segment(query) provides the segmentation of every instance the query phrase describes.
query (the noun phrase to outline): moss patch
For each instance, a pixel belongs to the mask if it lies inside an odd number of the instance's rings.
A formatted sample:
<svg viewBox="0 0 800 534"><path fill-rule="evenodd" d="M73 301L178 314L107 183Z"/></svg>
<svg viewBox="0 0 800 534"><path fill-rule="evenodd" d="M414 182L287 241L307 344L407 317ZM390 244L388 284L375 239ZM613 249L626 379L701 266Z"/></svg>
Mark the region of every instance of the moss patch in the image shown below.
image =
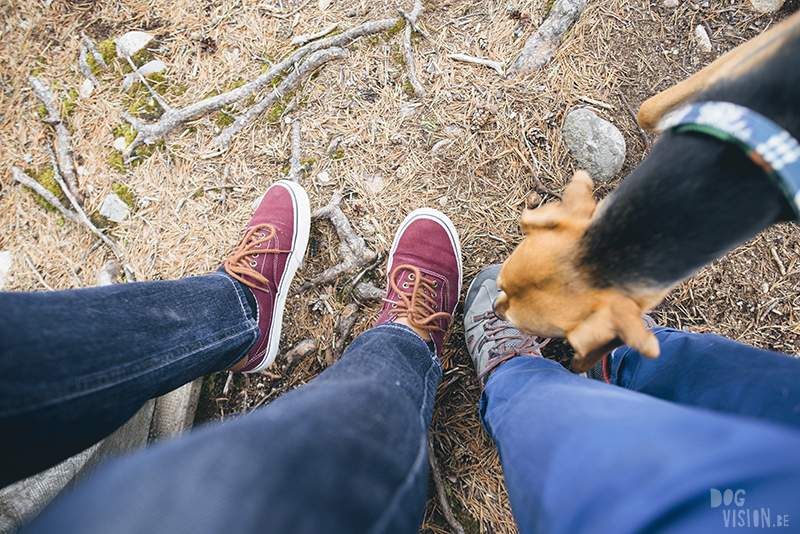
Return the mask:
<svg viewBox="0 0 800 534"><path fill-rule="evenodd" d="M62 202L63 205L69 201L55 178L54 170L50 167L38 170L26 169L25 172ZM48 211L57 212L58 210L51 204L41 196L31 190L38 204Z"/></svg>
<svg viewBox="0 0 800 534"><path fill-rule="evenodd" d="M135 209L136 205L136 196L132 193L128 187L121 184L116 183L112 185L112 191L124 202L133 210Z"/></svg>
<svg viewBox="0 0 800 534"><path fill-rule="evenodd" d="M404 30L406 23L405 19L401 16L396 23L384 33L384 38L387 42L393 38L397 34Z"/></svg>
<svg viewBox="0 0 800 534"><path fill-rule="evenodd" d="M109 38L96 44L96 48L103 58L106 64L107 65L111 64L116 57L116 45L113 39Z"/></svg>

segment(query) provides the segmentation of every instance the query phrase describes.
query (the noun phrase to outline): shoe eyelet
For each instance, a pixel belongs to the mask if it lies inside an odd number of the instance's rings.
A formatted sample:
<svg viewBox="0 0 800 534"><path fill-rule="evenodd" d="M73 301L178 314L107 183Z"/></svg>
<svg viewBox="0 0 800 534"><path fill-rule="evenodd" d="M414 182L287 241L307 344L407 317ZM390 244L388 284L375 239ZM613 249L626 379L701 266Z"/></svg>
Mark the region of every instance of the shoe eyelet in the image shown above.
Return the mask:
<svg viewBox="0 0 800 534"><path fill-rule="evenodd" d="M263 233L259 233L261 232L255 234L255 235L262 239L263 239L267 236Z"/></svg>
<svg viewBox="0 0 800 534"><path fill-rule="evenodd" d="M438 286L438 281L434 280L433 285L434 288L437 288Z"/></svg>
<svg viewBox="0 0 800 534"><path fill-rule="evenodd" d="M257 262L255 261L249 261L251 262L247 262L249 263L251 267L255 267L257 266Z"/></svg>
<svg viewBox="0 0 800 534"><path fill-rule="evenodd" d="M393 309L397 307L396 304L392 304L391 307Z"/></svg>
<svg viewBox="0 0 800 534"><path fill-rule="evenodd" d="M409 280L412 281L415 279L415 275L416 274L412 273L410 274L409 275Z"/></svg>
<svg viewBox="0 0 800 534"><path fill-rule="evenodd" d="M404 282L402 285L402 287L408 289L406 288L410 288L409 287L408 283Z"/></svg>
<svg viewBox="0 0 800 534"><path fill-rule="evenodd" d="M437 298L437 293L434 291L430 292L433 294L431 295L433 298Z"/></svg>
<svg viewBox="0 0 800 534"><path fill-rule="evenodd" d="M438 304L434 303L433 305L433 309L436 310L438 309Z"/></svg>

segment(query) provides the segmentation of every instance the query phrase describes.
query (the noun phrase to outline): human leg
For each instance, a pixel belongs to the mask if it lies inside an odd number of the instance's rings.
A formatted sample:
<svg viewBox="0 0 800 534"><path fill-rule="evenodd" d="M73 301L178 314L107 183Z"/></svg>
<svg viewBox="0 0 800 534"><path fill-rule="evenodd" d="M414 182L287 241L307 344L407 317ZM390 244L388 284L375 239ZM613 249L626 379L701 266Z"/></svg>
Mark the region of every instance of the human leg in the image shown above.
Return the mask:
<svg viewBox="0 0 800 534"><path fill-rule="evenodd" d="M711 334L694 334L668 328L653 328L661 348L661 355L653 360L645 358L635 350L625 346L616 349L612 355L612 383L636 391L674 402L765 419L800 428L800 359L778 353L762 350Z"/></svg>
<svg viewBox="0 0 800 534"><path fill-rule="evenodd" d="M0 459L0 485L37 472L104 438L136 412L151 397L160 395L200 376L229 367L244 359L251 369L270 364L277 352L283 302L296 265L303 253L309 224L307 196L297 185L280 182L269 189L254 214L242 243L225 265L233 275L218 273L184 280L127 284L50 293L0 293L0 304L6 315L0 323Z"/></svg>
<svg viewBox="0 0 800 534"><path fill-rule="evenodd" d="M441 368L437 357L460 289L460 256L457 237L450 221L436 213L414 212L403 224L390 254L387 300L375 327L355 339L340 361L306 385L253 412L220 425L210 425L186 437L110 463L80 489L50 509L31 525L30 532L48 532L54 529L87 532L186 532L416 532L421 521L427 487L427 434ZM428 345L413 329L427 331L432 339ZM399 319L412 323L409 328L392 322Z"/></svg>
<svg viewBox="0 0 800 534"><path fill-rule="evenodd" d="M514 515L522 532L712 532L727 526L752 524L762 508L770 512L775 524L777 515L795 516L800 510L794 495L800 480L800 461L794 452L800 443L800 433L780 425L679 405L573 374L554 362L536 356L535 340L515 339L520 332L489 317L496 286L490 273L474 281L467 296L464 315L467 344L480 372L487 368L490 373L481 397L481 414L485 427L497 444ZM712 488L722 491L743 489L742 506L728 505L714 507L709 498Z"/></svg>
<svg viewBox="0 0 800 534"><path fill-rule="evenodd" d="M341 360L307 384L283 396L263 408L221 424L208 425L172 442L154 446L142 453L112 461L73 494L43 513L28 532L76 531L85 532L413 532L419 527L427 486L427 434L435 393L442 367L418 335L403 326L387 324L369 330L353 341Z"/></svg>

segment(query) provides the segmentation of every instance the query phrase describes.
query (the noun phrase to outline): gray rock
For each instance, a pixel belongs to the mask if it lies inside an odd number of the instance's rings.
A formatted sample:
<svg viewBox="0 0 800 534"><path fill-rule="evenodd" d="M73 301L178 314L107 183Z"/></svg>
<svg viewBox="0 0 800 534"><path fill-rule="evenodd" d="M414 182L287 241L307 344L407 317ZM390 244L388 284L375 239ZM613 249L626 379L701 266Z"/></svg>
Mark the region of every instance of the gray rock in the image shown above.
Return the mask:
<svg viewBox="0 0 800 534"><path fill-rule="evenodd" d="M124 221L129 215L131 210L129 206L114 193L110 193L105 198L100 208L99 214L113 221L118 222Z"/></svg>
<svg viewBox="0 0 800 534"><path fill-rule="evenodd" d="M777 11L783 6L785 0L750 0L755 10L764 13L769 13Z"/></svg>
<svg viewBox="0 0 800 534"><path fill-rule="evenodd" d="M679 0L664 0L663 3L664 7L672 9L676 8L680 6Z"/></svg>
<svg viewBox="0 0 800 534"><path fill-rule="evenodd" d="M698 25L695 29L695 36L697 44L700 49L705 52L712 52L712 47L710 39L703 25Z"/></svg>
<svg viewBox="0 0 800 534"><path fill-rule="evenodd" d="M131 56L141 50L148 43L153 39L153 36L144 32L138 31L131 31L116 39L117 55L120 57Z"/></svg>
<svg viewBox="0 0 800 534"><path fill-rule="evenodd" d="M606 182L619 172L623 165L626 153L626 146L623 136L617 128L588 109L581 108L571 111L567 116L563 125L562 134L566 143L581 169L586 170L594 180Z"/></svg>

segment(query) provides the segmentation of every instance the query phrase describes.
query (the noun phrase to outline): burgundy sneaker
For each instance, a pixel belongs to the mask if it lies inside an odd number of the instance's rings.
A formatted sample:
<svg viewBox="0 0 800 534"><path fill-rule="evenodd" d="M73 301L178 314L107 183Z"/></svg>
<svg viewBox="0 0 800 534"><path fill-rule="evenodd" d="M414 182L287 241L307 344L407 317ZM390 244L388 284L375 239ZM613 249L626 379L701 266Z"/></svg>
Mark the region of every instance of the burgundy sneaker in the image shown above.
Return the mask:
<svg viewBox="0 0 800 534"><path fill-rule="evenodd" d="M230 370L238 372L249 372L261 370L272 364L277 355L284 308L292 279L303 258L308 241L310 226L310 206L307 194L299 184L282 180L272 185L265 193L255 210L240 245L223 263L226 273L251 288L258 308L257 321L261 334L256 344L244 360Z"/></svg>
<svg viewBox="0 0 800 534"><path fill-rule="evenodd" d="M375 325L393 321L399 316L405 317L413 327L429 331L436 348L436 356L441 356L444 336L450 324L452 314L459 299L462 279L462 263L459 239L454 225L446 215L434 209L420 208L409 214L401 224L395 236L387 263L388 287L384 306Z"/></svg>

